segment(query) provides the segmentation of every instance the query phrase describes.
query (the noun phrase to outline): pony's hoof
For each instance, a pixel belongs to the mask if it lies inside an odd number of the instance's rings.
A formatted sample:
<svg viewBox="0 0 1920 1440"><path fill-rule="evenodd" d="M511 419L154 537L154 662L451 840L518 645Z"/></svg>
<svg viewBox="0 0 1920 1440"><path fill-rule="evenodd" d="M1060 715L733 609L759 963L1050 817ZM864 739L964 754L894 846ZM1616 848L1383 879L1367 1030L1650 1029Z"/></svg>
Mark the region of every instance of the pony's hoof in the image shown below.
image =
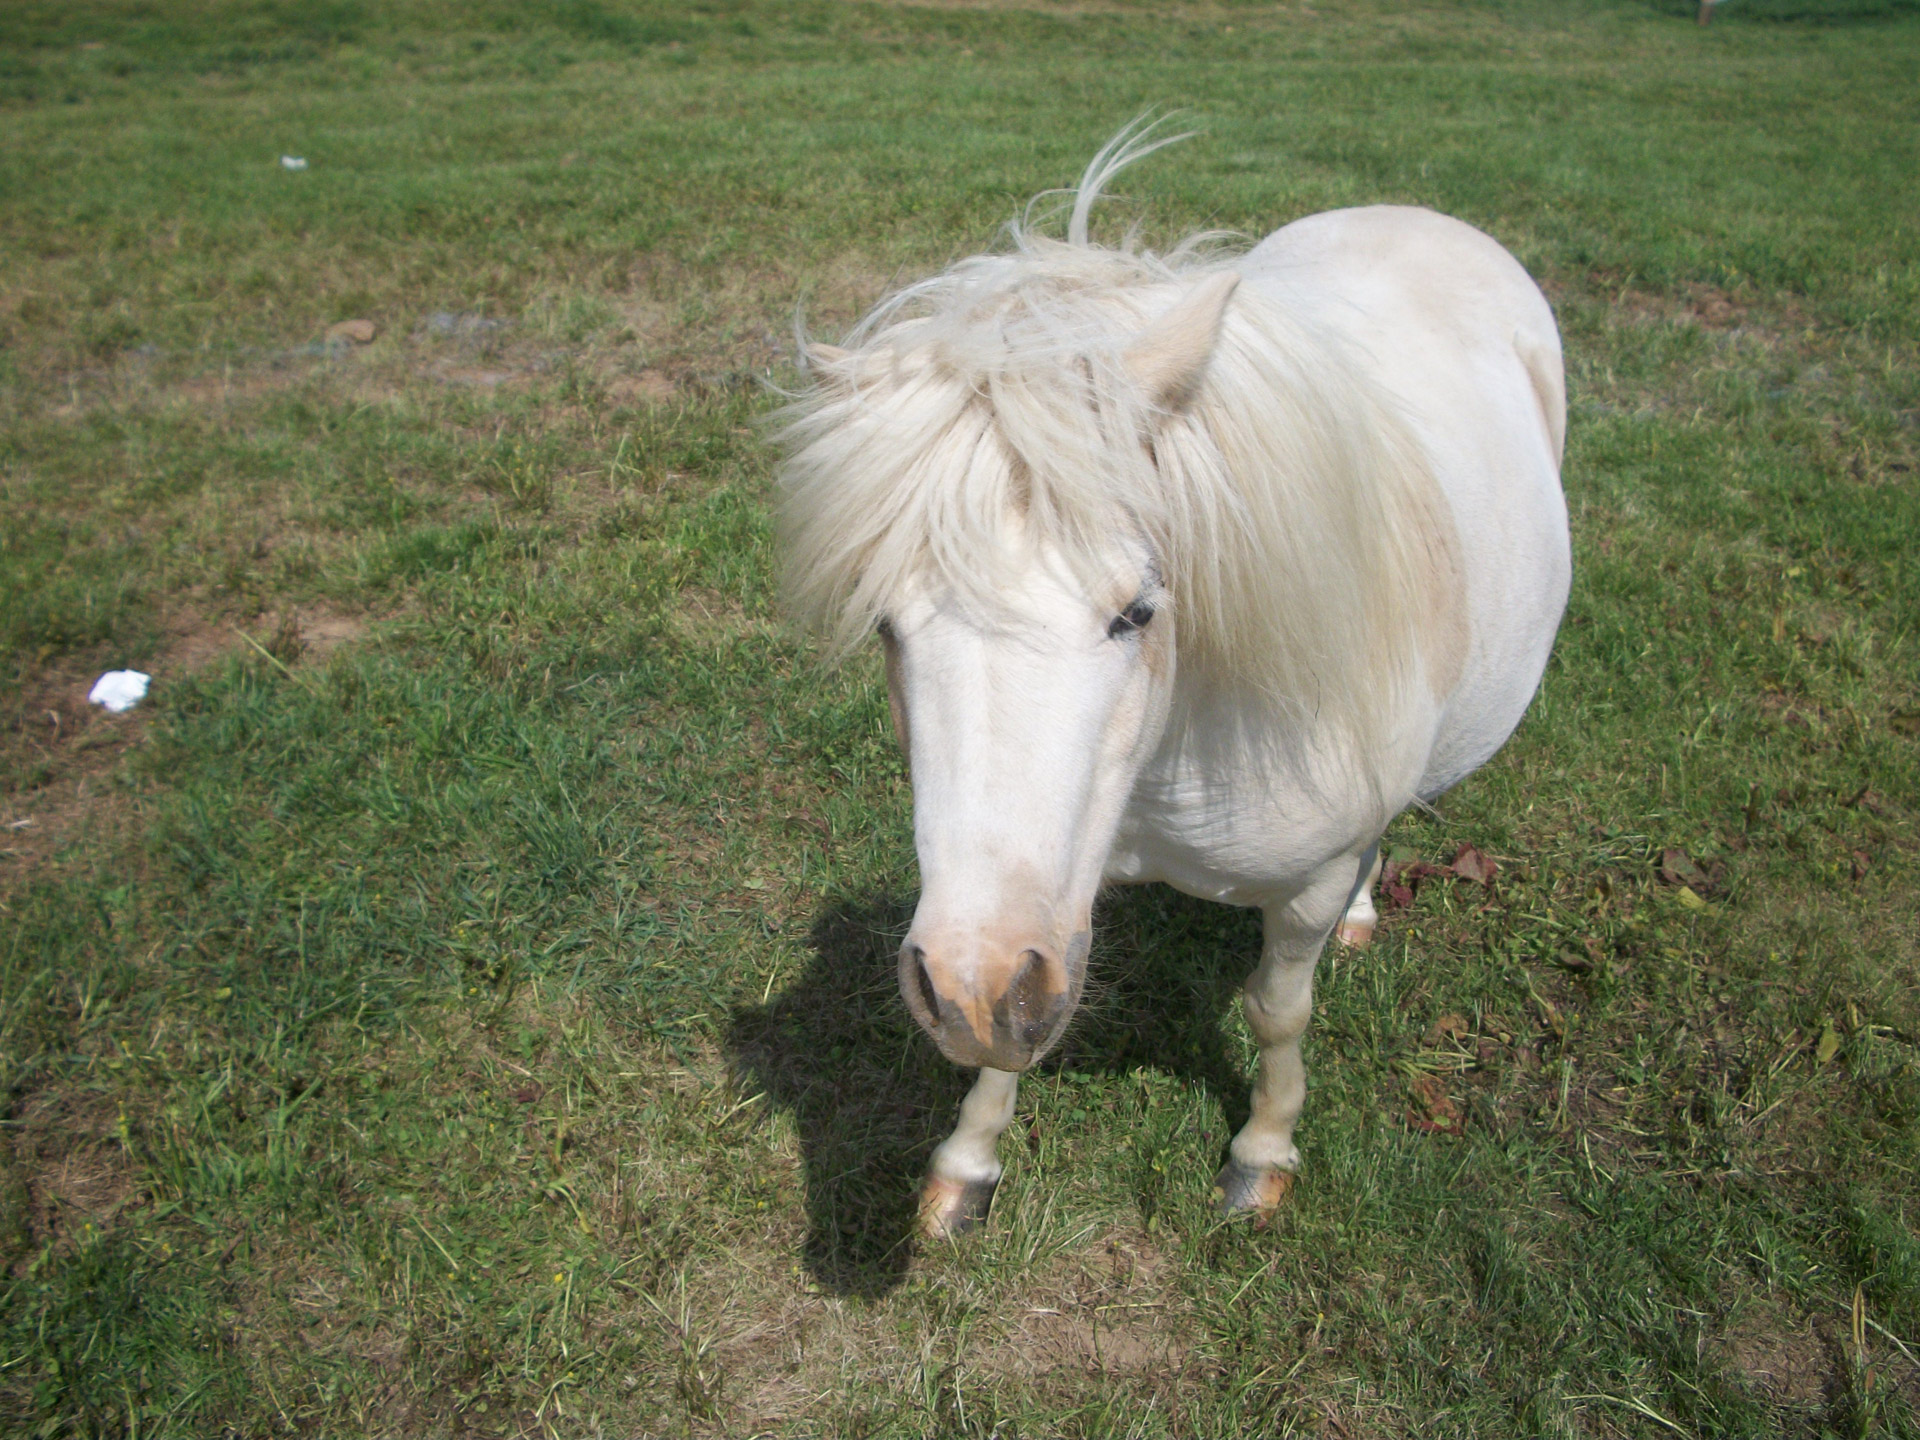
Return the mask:
<svg viewBox="0 0 1920 1440"><path fill-rule="evenodd" d="M1342 920L1336 929L1336 938L1344 945L1350 948L1363 948L1370 945L1374 935L1375 921Z"/></svg>
<svg viewBox="0 0 1920 1440"><path fill-rule="evenodd" d="M977 1228L987 1217L998 1181L956 1181L934 1176L927 1181L921 1197L917 1227L922 1236L932 1239L952 1239Z"/></svg>
<svg viewBox="0 0 1920 1440"><path fill-rule="evenodd" d="M1294 1181L1292 1172L1267 1167L1257 1168L1244 1166L1231 1158L1215 1179L1212 1195L1216 1208L1224 1214L1265 1213L1274 1210L1284 1200Z"/></svg>

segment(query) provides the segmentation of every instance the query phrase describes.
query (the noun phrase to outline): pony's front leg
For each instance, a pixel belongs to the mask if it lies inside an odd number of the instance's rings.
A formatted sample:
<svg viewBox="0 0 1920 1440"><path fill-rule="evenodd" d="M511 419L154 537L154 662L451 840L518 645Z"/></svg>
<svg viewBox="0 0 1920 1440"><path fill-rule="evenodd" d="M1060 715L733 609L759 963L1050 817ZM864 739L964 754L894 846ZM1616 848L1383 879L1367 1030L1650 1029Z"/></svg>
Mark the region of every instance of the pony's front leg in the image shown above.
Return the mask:
<svg viewBox="0 0 1920 1440"><path fill-rule="evenodd" d="M1244 988L1242 1009L1261 1051L1249 1120L1229 1144L1230 1159L1215 1180L1215 1200L1226 1212L1271 1210L1285 1197L1300 1162L1292 1135L1307 1092L1300 1045L1311 1017L1313 971L1330 932L1346 908L1356 882L1355 861L1364 876L1374 860L1371 854L1328 866L1293 900L1266 909L1263 960Z"/></svg>
<svg viewBox="0 0 1920 1440"><path fill-rule="evenodd" d="M1002 1169L996 1153L997 1139L1012 1121L1018 1077L1014 1072L982 1068L975 1084L962 1102L958 1126L934 1153L919 1209L920 1232L930 1237L953 1237L971 1229L986 1218Z"/></svg>

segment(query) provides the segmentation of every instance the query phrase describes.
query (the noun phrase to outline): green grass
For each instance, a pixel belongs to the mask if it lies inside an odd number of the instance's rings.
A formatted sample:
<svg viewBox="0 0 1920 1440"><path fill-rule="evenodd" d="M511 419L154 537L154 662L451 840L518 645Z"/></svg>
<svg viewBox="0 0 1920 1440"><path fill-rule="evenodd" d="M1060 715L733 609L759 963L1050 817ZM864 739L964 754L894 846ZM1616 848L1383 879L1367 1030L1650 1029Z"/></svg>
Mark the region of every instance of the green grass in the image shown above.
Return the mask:
<svg viewBox="0 0 1920 1440"><path fill-rule="evenodd" d="M1730 0L1707 30L1673 3L981 6L12 4L0 28L0 820L0 948L0 1428L11 1434L1868 1436L1920 1434L1920 908L1913 896L1920 769L1920 246L1908 197L1920 165L1920 27L1895 0ZM1104 224L1264 231L1314 209L1379 200L1433 205L1488 227L1547 285L1568 342L1575 595L1542 696L1502 756L1390 841L1434 862L1468 842L1501 858L1494 887L1427 881L1367 953L1329 956L1310 1042L1305 1176L1269 1225L1216 1222L1206 1186L1244 1109L1252 1049L1231 1000L1258 947L1254 917L1147 888L1105 900L1086 1014L1023 1091L992 1226L954 1249L908 1239L915 1185L965 1083L908 1023L890 969L915 893L908 796L872 661L823 673L772 610L764 377L784 382L794 308L830 337L894 283L992 243L1001 223L1147 104L1186 107L1203 135L1133 172ZM116 720L83 705L94 672L127 663L156 674L151 703ZM357 316L379 327L371 346L326 343L327 326ZM1705 872L1704 899L1661 875L1671 849Z"/></svg>

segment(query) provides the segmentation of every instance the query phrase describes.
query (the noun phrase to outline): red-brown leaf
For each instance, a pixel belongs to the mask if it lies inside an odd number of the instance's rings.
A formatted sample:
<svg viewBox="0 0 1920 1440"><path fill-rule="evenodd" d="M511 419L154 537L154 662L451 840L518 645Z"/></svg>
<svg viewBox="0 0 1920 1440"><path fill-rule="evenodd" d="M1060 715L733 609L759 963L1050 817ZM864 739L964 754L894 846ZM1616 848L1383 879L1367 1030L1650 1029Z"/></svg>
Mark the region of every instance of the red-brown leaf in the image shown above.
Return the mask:
<svg viewBox="0 0 1920 1440"><path fill-rule="evenodd" d="M1492 859L1469 844L1462 844L1449 867L1453 874L1464 880L1484 885L1491 884L1498 872L1498 866Z"/></svg>
<svg viewBox="0 0 1920 1440"><path fill-rule="evenodd" d="M1412 1080L1409 1087L1411 1102L1408 1112L1408 1122L1412 1128L1426 1133L1459 1134L1464 1131L1464 1118L1459 1108L1447 1091L1444 1081L1434 1075L1421 1075Z"/></svg>
<svg viewBox="0 0 1920 1440"><path fill-rule="evenodd" d="M1449 1012L1440 1017L1426 1035L1426 1044L1432 1048L1448 1040L1457 1040L1472 1033L1472 1023L1458 1012Z"/></svg>
<svg viewBox="0 0 1920 1440"><path fill-rule="evenodd" d="M1705 871L1682 849L1668 848L1663 853L1659 869L1660 876L1669 884L1688 887L1702 893L1711 888Z"/></svg>
<svg viewBox="0 0 1920 1440"><path fill-rule="evenodd" d="M1384 866L1382 874L1382 893L1394 907L1404 908L1411 905L1419 882L1427 878L1451 874L1447 870L1418 860L1389 862Z"/></svg>

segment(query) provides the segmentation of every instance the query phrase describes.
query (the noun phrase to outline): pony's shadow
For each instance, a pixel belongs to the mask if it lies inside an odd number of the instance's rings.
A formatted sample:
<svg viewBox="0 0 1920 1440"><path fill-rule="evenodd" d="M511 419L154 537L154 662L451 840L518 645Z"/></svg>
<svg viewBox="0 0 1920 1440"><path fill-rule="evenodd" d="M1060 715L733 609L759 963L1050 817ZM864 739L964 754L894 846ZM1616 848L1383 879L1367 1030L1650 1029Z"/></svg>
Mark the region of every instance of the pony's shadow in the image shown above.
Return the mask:
<svg viewBox="0 0 1920 1440"><path fill-rule="evenodd" d="M911 1259L918 1194L931 1150L950 1129L973 1074L949 1064L913 1024L896 990L895 959L912 914L910 898L872 894L828 905L811 929L811 961L801 977L767 1004L736 1009L728 1029L728 1052L741 1082L793 1115L801 1144L808 1229L802 1260L813 1281L832 1294L875 1298L901 1283ZM1037 1070L1119 1075L1148 1064L1211 1091L1236 1129L1246 1116L1247 1081L1221 1028L1221 1019L1259 953L1258 917L1152 886L1108 892L1098 911L1087 996L1067 1035Z"/></svg>

